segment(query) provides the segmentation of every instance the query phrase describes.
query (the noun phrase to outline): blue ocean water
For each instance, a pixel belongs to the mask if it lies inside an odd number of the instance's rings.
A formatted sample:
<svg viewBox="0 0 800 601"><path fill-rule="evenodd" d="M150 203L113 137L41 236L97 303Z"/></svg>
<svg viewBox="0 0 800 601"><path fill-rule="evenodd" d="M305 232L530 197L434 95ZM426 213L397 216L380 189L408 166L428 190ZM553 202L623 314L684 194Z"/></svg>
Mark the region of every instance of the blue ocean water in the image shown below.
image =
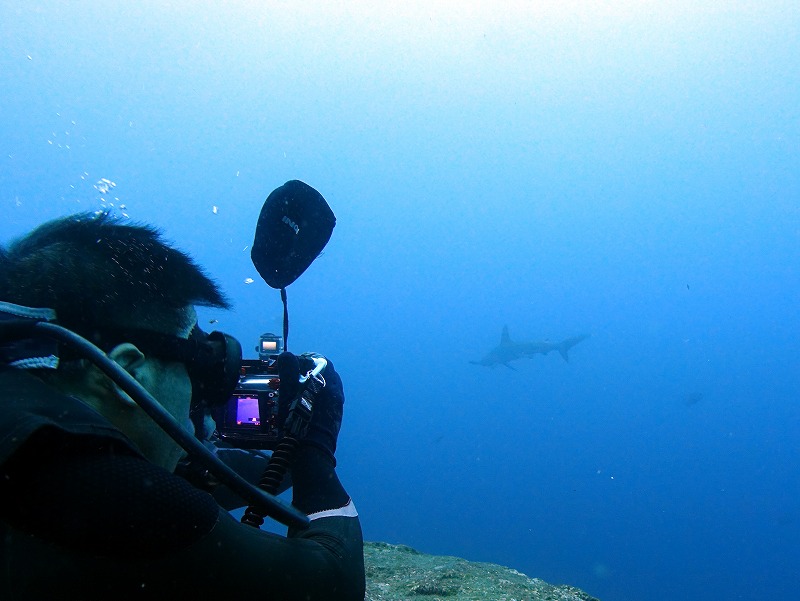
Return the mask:
<svg viewBox="0 0 800 601"><path fill-rule="evenodd" d="M302 179L322 192L338 216L337 228L325 253L288 291L292 324L290 350L327 353L344 378L348 402L338 455L340 475L358 505L367 539L406 544L424 551L507 565L550 582L574 584L605 601L792 598L800 568L800 346L798 238L800 231L800 6L791 2L409 2L385 9L381 3L111 2L52 2L0 3L0 239L5 242L47 219L83 210L108 210L156 225L207 268L236 302L233 313L201 311L201 320L255 346L260 332L280 329L280 298L259 279L248 257L256 219L267 193L289 179ZM498 342L505 324L515 340L554 340L591 333L564 361L555 353L492 369L471 365Z"/></svg>

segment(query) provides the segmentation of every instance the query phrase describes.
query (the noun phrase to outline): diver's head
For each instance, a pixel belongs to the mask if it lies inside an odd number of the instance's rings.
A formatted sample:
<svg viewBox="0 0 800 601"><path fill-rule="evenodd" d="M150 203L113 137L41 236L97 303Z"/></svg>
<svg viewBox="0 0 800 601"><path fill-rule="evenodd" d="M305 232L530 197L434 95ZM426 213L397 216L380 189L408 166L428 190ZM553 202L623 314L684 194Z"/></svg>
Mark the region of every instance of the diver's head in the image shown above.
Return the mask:
<svg viewBox="0 0 800 601"><path fill-rule="evenodd" d="M105 214L86 213L52 220L12 243L0 258L0 300L30 307L47 307L55 310L58 323L94 342L144 386L181 423L190 423L188 418L192 389L185 358L169 352L161 352L171 339L187 340L196 324L195 305L229 308L229 304L215 283L184 253L168 245L157 230L148 226L121 222ZM100 412L132 439L151 460L172 469L180 454L174 442L99 370L84 360L65 357L55 372L39 374L50 384L81 398ZM137 338L135 332L152 333Z"/></svg>

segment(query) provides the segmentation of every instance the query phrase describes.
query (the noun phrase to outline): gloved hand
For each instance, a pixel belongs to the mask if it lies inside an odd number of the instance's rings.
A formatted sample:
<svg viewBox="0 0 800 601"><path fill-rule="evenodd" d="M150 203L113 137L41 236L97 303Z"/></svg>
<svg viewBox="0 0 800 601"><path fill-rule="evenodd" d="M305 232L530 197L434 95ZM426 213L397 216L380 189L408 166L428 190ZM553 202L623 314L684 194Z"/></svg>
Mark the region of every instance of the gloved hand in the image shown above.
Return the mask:
<svg viewBox="0 0 800 601"><path fill-rule="evenodd" d="M342 421L344 398L342 382L332 363L328 360L327 367L319 374L325 379L325 385L315 397L311 420L307 433L301 442L319 448L330 456L334 460L338 435ZM289 405L300 392L299 375L304 374L314 367L313 358L322 356L314 353L306 353L299 356L284 351L278 358L280 385L279 396L280 400L279 423L284 423L288 412Z"/></svg>

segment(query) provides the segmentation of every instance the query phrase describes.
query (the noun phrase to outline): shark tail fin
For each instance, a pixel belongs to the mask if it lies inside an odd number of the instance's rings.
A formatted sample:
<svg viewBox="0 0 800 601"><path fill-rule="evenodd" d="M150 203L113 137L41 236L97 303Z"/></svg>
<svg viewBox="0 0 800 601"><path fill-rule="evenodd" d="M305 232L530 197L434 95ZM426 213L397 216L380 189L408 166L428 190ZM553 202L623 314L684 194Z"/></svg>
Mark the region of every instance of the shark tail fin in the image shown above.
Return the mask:
<svg viewBox="0 0 800 601"><path fill-rule="evenodd" d="M589 334L569 338L561 342L558 348L559 353L566 362L569 362L568 352L570 348L589 337Z"/></svg>

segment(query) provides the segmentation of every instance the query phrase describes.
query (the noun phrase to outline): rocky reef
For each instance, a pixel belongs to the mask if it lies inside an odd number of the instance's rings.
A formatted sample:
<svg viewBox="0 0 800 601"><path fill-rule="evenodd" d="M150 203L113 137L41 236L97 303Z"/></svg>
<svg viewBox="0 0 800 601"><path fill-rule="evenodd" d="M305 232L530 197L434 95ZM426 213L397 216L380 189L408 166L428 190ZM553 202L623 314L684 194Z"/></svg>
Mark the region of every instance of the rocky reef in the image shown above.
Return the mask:
<svg viewBox="0 0 800 601"><path fill-rule="evenodd" d="M494 564L472 562L454 557L426 555L406 546L375 542L365 542L364 546L367 586L365 601L427 601L599 601L577 588L563 585L555 586L538 579L529 577L515 570Z"/></svg>

